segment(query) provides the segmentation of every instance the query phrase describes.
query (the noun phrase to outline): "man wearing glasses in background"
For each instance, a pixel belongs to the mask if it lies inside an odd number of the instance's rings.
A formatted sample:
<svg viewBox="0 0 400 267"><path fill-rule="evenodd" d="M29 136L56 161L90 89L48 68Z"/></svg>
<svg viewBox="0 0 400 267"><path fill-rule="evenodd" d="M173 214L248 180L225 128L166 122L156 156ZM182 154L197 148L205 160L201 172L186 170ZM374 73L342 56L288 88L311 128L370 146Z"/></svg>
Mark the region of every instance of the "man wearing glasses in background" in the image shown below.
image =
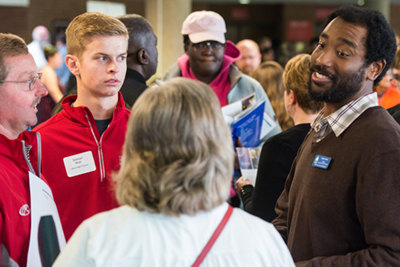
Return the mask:
<svg viewBox="0 0 400 267"><path fill-rule="evenodd" d="M48 92L41 82L35 62L23 39L15 35L0 33L0 185L0 266L26 266L30 238L31 217L30 212L31 208L29 178L29 172L33 173L42 178L40 172L40 143L39 134L25 130L29 127L35 125L37 121L36 113L41 97L46 96Z"/></svg>
<svg viewBox="0 0 400 267"><path fill-rule="evenodd" d="M198 11L190 14L186 19L183 24L181 33L183 34L185 54L178 58L177 63L172 66L165 76L164 80L179 76L204 82L210 86L216 94L222 107L226 105L239 100L249 95L254 92L256 93L256 100L266 99L265 110L272 118L276 118L274 112L268 98L260 84L252 78L246 75L241 73L233 63L241 58L240 50L231 42L225 40L225 36L226 28L224 19L217 13L210 11ZM282 131L278 123L277 126L268 133L264 140Z"/></svg>

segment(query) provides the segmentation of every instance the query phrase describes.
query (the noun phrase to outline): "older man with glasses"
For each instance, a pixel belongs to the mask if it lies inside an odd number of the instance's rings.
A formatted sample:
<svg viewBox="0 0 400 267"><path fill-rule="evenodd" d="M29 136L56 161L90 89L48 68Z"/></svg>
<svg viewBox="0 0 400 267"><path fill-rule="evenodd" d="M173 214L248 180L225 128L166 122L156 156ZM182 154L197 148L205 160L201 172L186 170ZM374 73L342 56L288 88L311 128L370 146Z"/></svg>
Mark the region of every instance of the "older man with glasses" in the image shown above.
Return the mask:
<svg viewBox="0 0 400 267"><path fill-rule="evenodd" d="M30 241L31 225L31 198L29 179L30 175L33 174L43 179L40 173L40 143L39 134L26 131L28 127L35 125L37 121L37 106L41 98L49 93L40 81L41 74L37 73L38 69L32 56L28 51L26 43L18 36L0 33L0 185L0 256L0 266L27 266L28 249Z"/></svg>
<svg viewBox="0 0 400 267"><path fill-rule="evenodd" d="M269 100L260 84L255 80L239 71L239 70L233 63L241 58L240 50L231 42L225 39L226 26L223 18L217 13L210 11L198 11L190 14L183 23L182 30L185 54L178 58L177 63L172 66L165 76L164 80L179 76L204 82L210 86L216 94L219 100L221 107L241 99L255 92L257 100L261 99L266 101L265 110L272 118L276 118ZM281 132L280 126L278 125L264 137L263 142L271 136Z"/></svg>

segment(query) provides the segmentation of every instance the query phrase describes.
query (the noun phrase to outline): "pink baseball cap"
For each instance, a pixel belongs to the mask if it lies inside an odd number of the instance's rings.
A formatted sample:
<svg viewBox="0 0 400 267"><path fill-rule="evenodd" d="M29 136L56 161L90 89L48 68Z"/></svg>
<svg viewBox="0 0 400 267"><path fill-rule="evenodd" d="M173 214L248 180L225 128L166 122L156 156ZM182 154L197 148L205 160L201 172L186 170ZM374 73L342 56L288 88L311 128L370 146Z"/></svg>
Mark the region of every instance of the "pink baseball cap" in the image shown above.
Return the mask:
<svg viewBox="0 0 400 267"><path fill-rule="evenodd" d="M187 17L183 23L181 34L188 35L191 42L198 43L210 40L217 41L221 43L225 43L225 37L226 27L225 22L221 15L215 12L211 11L201 11L197 11L192 13Z"/></svg>

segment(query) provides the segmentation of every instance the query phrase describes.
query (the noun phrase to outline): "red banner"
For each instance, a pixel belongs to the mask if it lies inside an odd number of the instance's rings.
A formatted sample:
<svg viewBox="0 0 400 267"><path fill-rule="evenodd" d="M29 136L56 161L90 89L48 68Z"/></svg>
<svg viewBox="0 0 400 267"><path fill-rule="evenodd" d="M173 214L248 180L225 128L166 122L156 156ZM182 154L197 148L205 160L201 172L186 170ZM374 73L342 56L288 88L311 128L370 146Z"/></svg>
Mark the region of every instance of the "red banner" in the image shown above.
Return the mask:
<svg viewBox="0 0 400 267"><path fill-rule="evenodd" d="M292 20L294 21L289 21L287 24L287 40L290 41L309 41L312 37L312 23L309 21L298 21Z"/></svg>

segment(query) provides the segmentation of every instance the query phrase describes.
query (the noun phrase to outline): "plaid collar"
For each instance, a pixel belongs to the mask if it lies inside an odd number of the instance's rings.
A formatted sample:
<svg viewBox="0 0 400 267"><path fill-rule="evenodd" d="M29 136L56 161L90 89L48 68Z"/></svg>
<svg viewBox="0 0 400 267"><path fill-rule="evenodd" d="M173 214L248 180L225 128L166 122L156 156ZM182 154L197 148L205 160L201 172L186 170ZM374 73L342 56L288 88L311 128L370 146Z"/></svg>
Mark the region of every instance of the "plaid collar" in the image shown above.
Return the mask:
<svg viewBox="0 0 400 267"><path fill-rule="evenodd" d="M356 120L364 111L371 107L378 106L378 101L376 93L372 93L363 96L357 99L350 102L339 109L325 118L324 117L325 110L323 108L315 119L311 124L311 128L318 132L324 124L328 123L330 127L337 137L350 126L352 122Z"/></svg>

